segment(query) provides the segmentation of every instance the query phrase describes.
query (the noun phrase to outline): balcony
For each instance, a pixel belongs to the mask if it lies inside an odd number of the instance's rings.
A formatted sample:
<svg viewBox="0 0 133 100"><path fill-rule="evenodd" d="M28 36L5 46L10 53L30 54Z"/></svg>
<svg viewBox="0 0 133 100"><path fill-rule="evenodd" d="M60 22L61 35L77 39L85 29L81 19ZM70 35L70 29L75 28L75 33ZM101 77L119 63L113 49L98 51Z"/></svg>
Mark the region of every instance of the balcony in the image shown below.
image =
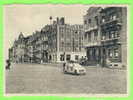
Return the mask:
<svg viewBox="0 0 133 100"><path fill-rule="evenodd" d="M96 41L92 42L86 42L84 43L84 47L89 47L100 46L102 44L100 42Z"/></svg>
<svg viewBox="0 0 133 100"><path fill-rule="evenodd" d="M115 24L121 25L121 23L120 18L114 18L112 19L111 19L107 21L102 22L101 25L104 25L109 24L115 22L117 23Z"/></svg>
<svg viewBox="0 0 133 100"><path fill-rule="evenodd" d="M45 37L41 40L45 41L48 41L48 37Z"/></svg>
<svg viewBox="0 0 133 100"><path fill-rule="evenodd" d="M95 30L99 27L97 26L91 27L87 25L86 25L84 29L86 33L87 32L91 31L94 30Z"/></svg>
<svg viewBox="0 0 133 100"><path fill-rule="evenodd" d="M112 41L120 39L120 37L115 37L113 38L109 38L101 39L101 42Z"/></svg>

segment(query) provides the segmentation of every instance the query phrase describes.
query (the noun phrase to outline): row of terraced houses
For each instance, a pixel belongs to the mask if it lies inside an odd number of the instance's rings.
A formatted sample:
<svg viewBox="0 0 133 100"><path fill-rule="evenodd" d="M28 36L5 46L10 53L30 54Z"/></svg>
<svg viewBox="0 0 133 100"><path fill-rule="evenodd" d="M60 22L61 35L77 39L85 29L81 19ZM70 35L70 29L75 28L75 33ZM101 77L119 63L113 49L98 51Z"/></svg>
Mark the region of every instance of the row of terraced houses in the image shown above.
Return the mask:
<svg viewBox="0 0 133 100"><path fill-rule="evenodd" d="M127 12L127 8L125 7L107 7L103 8L99 7L90 7L87 11L86 15L83 16L83 18L84 24L82 25L74 24L76 25L70 25L65 23L65 19L64 17L58 18L57 16L57 19L53 21L51 16L50 19L51 24L44 27L39 31L35 31L32 35L25 37L24 36L21 32L17 40L15 40L13 45L9 50L9 57L10 61L18 63L24 63L26 62L31 63L35 63L56 62L65 62L69 60L78 60L86 57L87 63L91 64L95 64L106 65L107 58L110 62L120 63L124 65L128 64L127 63Z"/></svg>

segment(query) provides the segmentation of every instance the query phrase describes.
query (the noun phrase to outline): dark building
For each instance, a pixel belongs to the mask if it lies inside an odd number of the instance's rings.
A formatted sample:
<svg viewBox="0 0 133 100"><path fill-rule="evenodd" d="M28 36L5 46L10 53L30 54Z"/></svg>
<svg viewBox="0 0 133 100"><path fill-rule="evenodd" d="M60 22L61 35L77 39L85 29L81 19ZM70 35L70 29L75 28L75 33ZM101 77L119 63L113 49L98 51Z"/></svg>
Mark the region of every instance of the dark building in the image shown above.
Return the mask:
<svg viewBox="0 0 133 100"><path fill-rule="evenodd" d="M84 16L85 34L85 39L86 41L85 46L86 48L88 61L94 64L101 64L102 66L106 66L107 64L107 60L111 62L112 66L113 64L118 67L120 66L125 66L127 63L127 24L127 11L126 7L108 7L104 8L96 7L92 7L86 12L88 13Z"/></svg>
<svg viewBox="0 0 133 100"><path fill-rule="evenodd" d="M106 62L103 60L108 59L112 62L122 63L125 67L127 64L127 8L125 7L106 7L108 8L104 8L101 12L101 25L100 23L101 31L101 37L102 51L102 55L104 54L103 58L102 56L103 62Z"/></svg>

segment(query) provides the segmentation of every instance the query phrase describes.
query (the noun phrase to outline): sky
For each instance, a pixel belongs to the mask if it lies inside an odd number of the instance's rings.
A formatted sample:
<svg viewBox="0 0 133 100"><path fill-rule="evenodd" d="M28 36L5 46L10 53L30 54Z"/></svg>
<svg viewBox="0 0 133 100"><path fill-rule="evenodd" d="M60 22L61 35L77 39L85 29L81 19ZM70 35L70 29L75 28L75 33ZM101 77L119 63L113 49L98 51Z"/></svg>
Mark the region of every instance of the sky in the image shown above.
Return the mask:
<svg viewBox="0 0 133 100"><path fill-rule="evenodd" d="M83 15L85 15L90 6L88 5L52 5L35 5L31 4L33 5L5 5L4 8L4 20L3 18L4 26L4 48L6 60L8 57L8 48L10 48L13 44L14 40L17 39L21 31L25 37L26 36L31 35L34 31L39 30L47 24L50 24L49 17L52 16L53 18L53 20L57 18L55 17L65 17L65 22L69 24L83 24Z"/></svg>

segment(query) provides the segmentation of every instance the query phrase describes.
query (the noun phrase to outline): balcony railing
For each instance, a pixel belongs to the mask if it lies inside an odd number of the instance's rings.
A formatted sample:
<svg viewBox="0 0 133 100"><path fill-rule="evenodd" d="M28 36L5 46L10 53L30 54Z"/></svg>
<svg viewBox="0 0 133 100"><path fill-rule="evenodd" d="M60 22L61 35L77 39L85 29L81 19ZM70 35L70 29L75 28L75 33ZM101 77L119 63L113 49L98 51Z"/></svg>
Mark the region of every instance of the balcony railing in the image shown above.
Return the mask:
<svg viewBox="0 0 133 100"><path fill-rule="evenodd" d="M85 31L86 32L97 29L99 27L97 26L91 27L87 25L86 25L84 29Z"/></svg>
<svg viewBox="0 0 133 100"><path fill-rule="evenodd" d="M84 47L89 47L96 46L100 46L101 43L97 41L93 41L95 42L86 42L84 43Z"/></svg>
<svg viewBox="0 0 133 100"><path fill-rule="evenodd" d="M46 37L42 40L44 41L48 41L48 38Z"/></svg>
<svg viewBox="0 0 133 100"><path fill-rule="evenodd" d="M112 22L117 21L117 24L121 25L121 23L120 18L114 18L116 19L111 19L107 21L101 23L101 25L103 25L108 24Z"/></svg>
<svg viewBox="0 0 133 100"><path fill-rule="evenodd" d="M120 39L120 37L116 37L112 38L107 38L101 39L102 42L109 41L111 41Z"/></svg>

